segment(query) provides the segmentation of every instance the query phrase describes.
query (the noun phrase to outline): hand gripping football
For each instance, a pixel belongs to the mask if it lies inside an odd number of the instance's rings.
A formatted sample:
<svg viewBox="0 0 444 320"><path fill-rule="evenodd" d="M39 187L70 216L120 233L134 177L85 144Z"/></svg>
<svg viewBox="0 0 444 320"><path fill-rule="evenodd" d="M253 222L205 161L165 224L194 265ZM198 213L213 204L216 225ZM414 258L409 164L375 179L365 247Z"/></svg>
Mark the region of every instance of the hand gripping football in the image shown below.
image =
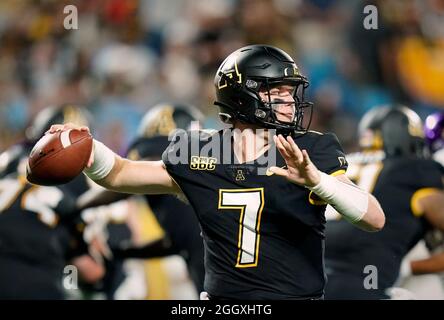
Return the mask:
<svg viewBox="0 0 444 320"><path fill-rule="evenodd" d="M67 183L80 174L86 166L90 157L93 146L93 139L89 132L74 129L63 131L58 131L54 133L47 133L36 143L29 156L27 168L27 178L30 183L41 185L55 185Z"/></svg>

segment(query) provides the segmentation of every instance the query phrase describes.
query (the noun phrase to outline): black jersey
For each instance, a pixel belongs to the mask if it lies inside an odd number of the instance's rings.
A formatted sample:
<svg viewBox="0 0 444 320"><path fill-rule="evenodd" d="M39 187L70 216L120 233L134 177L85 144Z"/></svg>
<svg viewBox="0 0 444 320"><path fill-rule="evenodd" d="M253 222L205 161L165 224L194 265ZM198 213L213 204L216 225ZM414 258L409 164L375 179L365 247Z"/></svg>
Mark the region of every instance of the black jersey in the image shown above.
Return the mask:
<svg viewBox="0 0 444 320"><path fill-rule="evenodd" d="M32 185L26 182L25 178L12 174L0 180L0 298L11 299L59 299L63 298L62 282L63 272L67 259L75 252L84 252L84 250L76 251L83 245L80 233L76 232L75 224L76 212L73 198L61 187L47 187Z"/></svg>
<svg viewBox="0 0 444 320"><path fill-rule="evenodd" d="M327 222L326 237L326 262L328 281L326 292L326 299L373 299L387 298L384 290L395 285L402 259L423 236L428 228L428 224L417 207L417 201L421 197L442 188L441 174L441 168L439 164L431 160L412 158L388 158L384 160L366 163L355 171L358 185L365 188L375 196L381 205L386 215L386 222L384 227L380 232L374 233L363 232L341 219ZM378 283L377 288L365 289L364 280L369 273L364 269L368 266L376 266Z"/></svg>
<svg viewBox="0 0 444 320"><path fill-rule="evenodd" d="M325 282L323 266L324 242L325 204L316 205L314 201L309 200L310 193L308 189L289 182L281 176L262 174L269 165L262 160L270 154L267 152L252 163L240 164L236 162L232 151L231 130L227 129L207 136L201 134L199 138L177 136L164 153L163 160L170 175L175 180L194 208L201 225L205 246L205 289L211 296L236 299L292 299L316 297L322 296ZM347 168L342 148L334 134L321 134L309 132L304 135L295 136L295 141L301 149L306 149L317 169L330 174ZM187 163L176 163L176 155L188 152L185 159ZM220 147L204 152L209 144L216 141L220 142ZM282 167L286 164L277 151L276 165ZM188 150L182 149L184 138L188 143ZM275 145L271 144L271 152L275 149Z"/></svg>

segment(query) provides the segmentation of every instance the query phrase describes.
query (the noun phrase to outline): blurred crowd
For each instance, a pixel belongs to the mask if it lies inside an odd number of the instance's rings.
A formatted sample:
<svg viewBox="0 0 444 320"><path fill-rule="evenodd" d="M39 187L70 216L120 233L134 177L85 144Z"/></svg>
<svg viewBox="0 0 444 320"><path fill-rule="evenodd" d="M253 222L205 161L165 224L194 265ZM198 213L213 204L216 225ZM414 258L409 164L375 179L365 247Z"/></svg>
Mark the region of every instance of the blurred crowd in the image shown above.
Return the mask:
<svg viewBox="0 0 444 320"><path fill-rule="evenodd" d="M357 142L354 134L359 118L374 105L397 101L408 104L422 117L444 106L444 0L393 0L387 1L311 0L87 0L58 1L54 0L7 0L0 3L0 152L23 137L26 128L36 113L45 107L67 102L81 104L90 110L95 119L93 127L95 136L117 152L123 153L134 136L140 117L152 106L161 101L192 104L198 107L206 116L205 127L220 128L213 103L214 97L213 83L214 73L224 57L237 48L247 44L260 43L275 45L291 53L310 82L309 96L315 105L312 129L336 132L348 152L356 150ZM363 25L365 5L375 5L378 10L378 29L366 30ZM66 5L75 5L78 11L78 30L66 30L63 22L67 15L63 10Z"/></svg>

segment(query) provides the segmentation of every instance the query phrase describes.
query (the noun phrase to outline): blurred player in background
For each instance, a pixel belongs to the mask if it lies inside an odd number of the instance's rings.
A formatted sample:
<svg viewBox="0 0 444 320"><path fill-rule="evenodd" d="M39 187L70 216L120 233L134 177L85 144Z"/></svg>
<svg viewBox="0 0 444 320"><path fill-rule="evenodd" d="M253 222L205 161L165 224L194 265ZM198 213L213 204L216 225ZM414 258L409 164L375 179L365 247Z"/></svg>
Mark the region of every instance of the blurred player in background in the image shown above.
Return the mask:
<svg viewBox="0 0 444 320"><path fill-rule="evenodd" d="M142 258L142 259L163 257L173 255L180 255L186 263L189 274L193 282L197 292L201 292L203 288L204 276L204 266L203 241L199 224L192 207L172 195L145 195L147 206L145 214L153 215L162 229L161 236L147 243L136 245L129 243L118 246L110 246L114 259ZM129 147L128 158L132 160L146 160L159 161L163 152L169 144L168 136L178 129L190 130L193 124L198 127L203 117L197 109L191 106L161 103L151 108L144 116L139 126L137 137ZM128 194L117 193L95 188L80 197L80 207L91 207L106 204L128 198Z"/></svg>
<svg viewBox="0 0 444 320"><path fill-rule="evenodd" d="M419 298L436 299L444 299L444 292L442 280L440 273L444 271L444 242L443 231L436 229L431 231L427 234L423 248L417 248L406 257L402 263L401 274L403 277L402 286L414 292ZM431 114L425 119L424 132L426 142L433 159L443 165L444 163L444 111Z"/></svg>
<svg viewBox="0 0 444 320"><path fill-rule="evenodd" d="M361 187L370 192L379 200L386 215L386 225L381 232L373 234L360 232L351 227L343 219L329 220L327 224L326 263L328 282L326 289L326 299L388 299L386 290L396 285L399 274L402 259L425 234L432 226L444 230L444 198L441 166L433 160L426 158L421 118L412 110L403 106L384 106L370 110L362 119L359 128L360 143L363 151L348 158L350 165L349 176ZM366 287L365 282L369 275L368 266L375 266L377 270L376 287Z"/></svg>
<svg viewBox="0 0 444 320"><path fill-rule="evenodd" d="M88 125L87 112L81 107L70 105L65 105L58 107L50 107L43 109L27 132L27 139L23 142L14 146L1 155L2 167L0 186L0 299L66 299L66 292L62 285L65 265L72 264L77 267L79 279L92 283L100 279L104 273L103 266L94 261L88 253L88 246L83 240L83 232L84 225L80 219L75 196L72 191L78 189L78 181L85 178L79 177L72 183L63 186L51 187L32 185L26 182L25 169L28 155L32 146L45 133L48 123L55 121L65 122L69 121L83 125Z"/></svg>

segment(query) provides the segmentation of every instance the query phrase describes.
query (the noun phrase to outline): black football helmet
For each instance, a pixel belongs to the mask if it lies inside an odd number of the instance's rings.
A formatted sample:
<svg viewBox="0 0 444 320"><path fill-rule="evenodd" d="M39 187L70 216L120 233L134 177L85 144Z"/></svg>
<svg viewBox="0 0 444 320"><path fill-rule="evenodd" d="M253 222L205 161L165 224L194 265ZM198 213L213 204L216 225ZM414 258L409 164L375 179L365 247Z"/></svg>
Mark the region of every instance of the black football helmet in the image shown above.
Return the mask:
<svg viewBox="0 0 444 320"><path fill-rule="evenodd" d="M304 93L309 84L307 78L302 75L294 61L287 53L280 49L266 45L251 45L239 49L229 55L218 69L214 81L217 99L214 104L220 108L219 116L224 123L231 123L236 120L266 128L272 128L283 131L307 131L311 121L312 103L304 101ZM282 85L287 85L293 87L294 108L294 116L292 121L288 122L278 121L274 110L281 104L289 102L271 101L270 96L270 89ZM264 92L268 97L268 101L263 101L258 92ZM310 113L309 117L304 120L307 109Z"/></svg>
<svg viewBox="0 0 444 320"><path fill-rule="evenodd" d="M36 115L35 119L32 123L26 130L26 138L29 142L33 143L40 139L52 124L62 124L70 122L82 126L89 126L93 117L85 107L78 105L66 103L59 106L50 106L43 109Z"/></svg>
<svg viewBox="0 0 444 320"><path fill-rule="evenodd" d="M383 150L387 156L409 156L424 157L425 153L425 141L422 127L424 126L418 114L408 107L400 105L383 105L385 106L376 107L367 112L362 119L359 124L358 130L361 148L365 150Z"/></svg>
<svg viewBox="0 0 444 320"><path fill-rule="evenodd" d="M195 129L200 129L200 123L204 118L201 112L193 106L181 104L175 104L161 103L149 109L145 114L140 123L135 140L131 143L127 155L129 159L136 160L147 158L156 159L160 157L169 144L168 136L177 129L182 129L186 130ZM193 128L191 126L194 121L197 127Z"/></svg>

